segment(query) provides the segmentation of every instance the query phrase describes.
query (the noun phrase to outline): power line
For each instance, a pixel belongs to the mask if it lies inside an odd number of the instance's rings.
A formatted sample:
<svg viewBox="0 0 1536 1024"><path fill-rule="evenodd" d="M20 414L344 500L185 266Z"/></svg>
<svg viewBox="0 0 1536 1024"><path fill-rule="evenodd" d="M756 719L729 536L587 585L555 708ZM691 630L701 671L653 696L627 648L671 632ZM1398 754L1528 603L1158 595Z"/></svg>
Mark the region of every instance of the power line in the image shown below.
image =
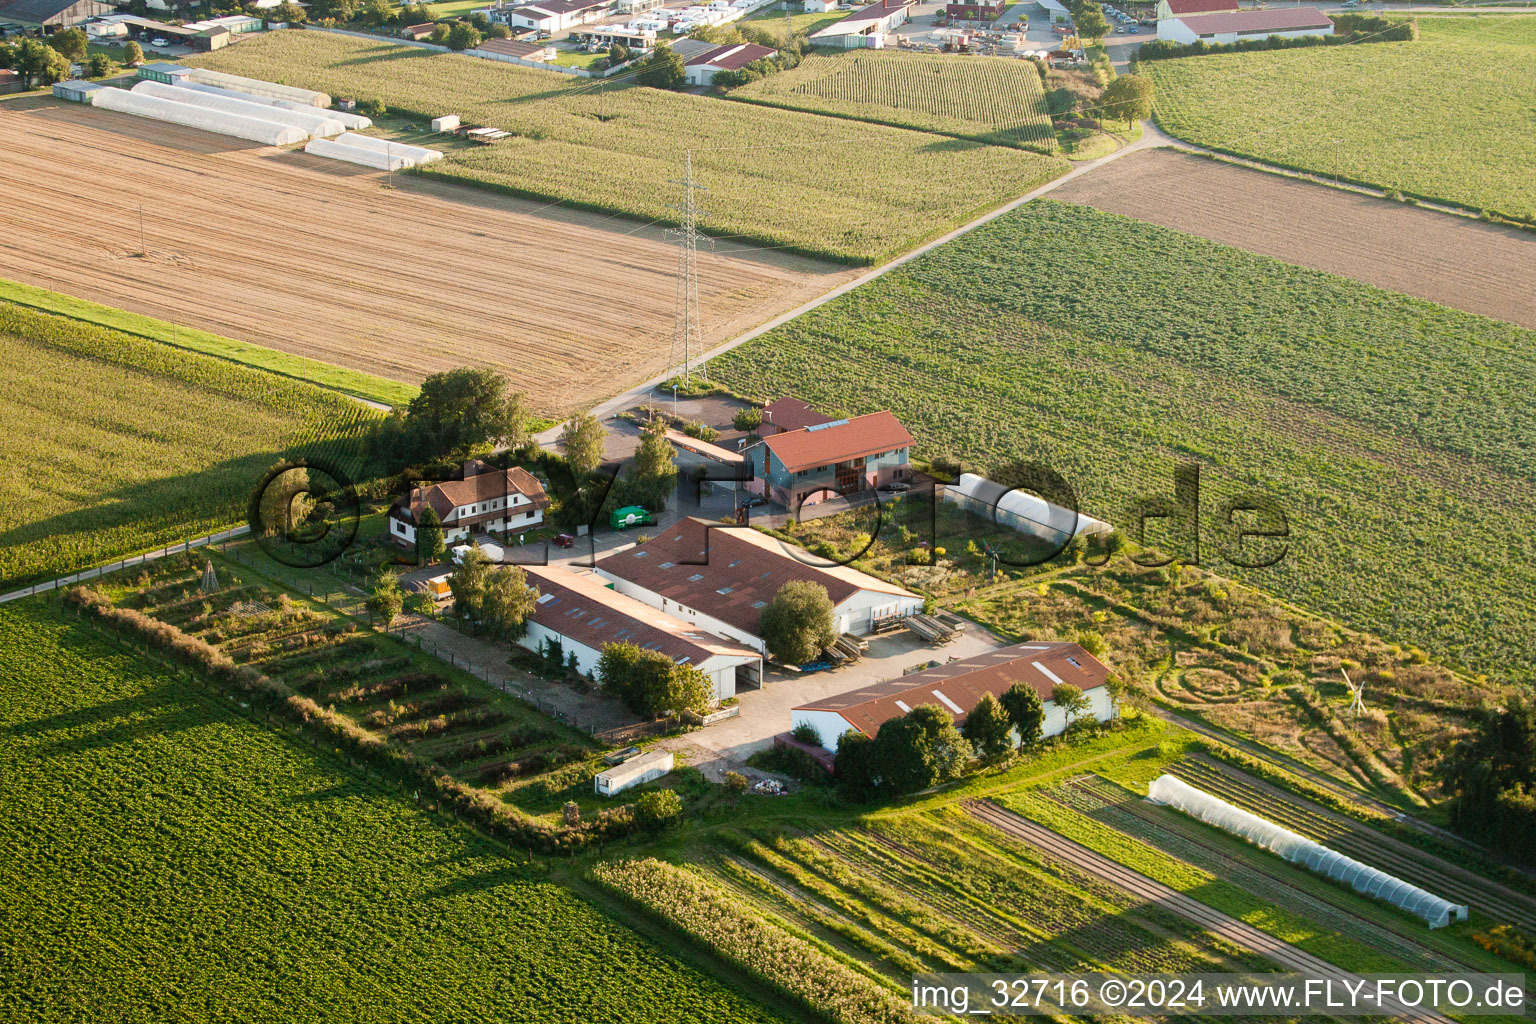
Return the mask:
<svg viewBox="0 0 1536 1024"><path fill-rule="evenodd" d="M682 187L682 203L668 206L679 211L680 227L668 232L678 237L680 241L676 319L668 366L676 365L678 350L682 350L684 383L691 382L692 362L695 349L702 355L703 345L699 306L699 290L697 274L698 218L708 215L697 207L695 192L708 190L696 183L693 173L692 150L685 153L684 175L683 179L673 179L672 183Z"/></svg>

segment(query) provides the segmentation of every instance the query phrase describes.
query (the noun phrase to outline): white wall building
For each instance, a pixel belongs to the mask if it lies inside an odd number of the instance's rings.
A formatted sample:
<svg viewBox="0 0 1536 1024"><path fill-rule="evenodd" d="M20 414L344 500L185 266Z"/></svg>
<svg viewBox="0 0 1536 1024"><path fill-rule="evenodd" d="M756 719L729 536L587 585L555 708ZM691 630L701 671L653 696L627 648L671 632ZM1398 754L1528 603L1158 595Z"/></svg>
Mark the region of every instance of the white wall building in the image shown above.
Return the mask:
<svg viewBox="0 0 1536 1024"><path fill-rule="evenodd" d="M1108 669L1076 643L1043 642L1018 644L823 699L791 709L791 729L807 724L817 731L822 747L835 752L840 736L854 730L873 738L886 721L903 716L922 703L940 706L959 724L986 692L998 698L1017 682L1032 686L1044 704L1043 737L1062 734L1071 722L1053 698L1056 686L1067 684L1081 688L1089 707L1078 717L1103 722L1115 717L1116 705L1107 685Z"/></svg>
<svg viewBox="0 0 1536 1024"><path fill-rule="evenodd" d="M653 750L641 754L631 759L597 774L594 778L594 790L598 795L611 796L637 785L652 781L665 775L674 769L674 755L669 751Z"/></svg>
<svg viewBox="0 0 1536 1024"><path fill-rule="evenodd" d="M810 37L820 45L834 46L841 45L846 48L881 47L884 37L909 20L910 8L916 0L877 0L877 2L855 10L840 20L817 31Z"/></svg>
<svg viewBox="0 0 1536 1024"><path fill-rule="evenodd" d="M1260 40L1275 36L1285 38L1334 35L1334 26L1330 19L1315 7L1288 7L1225 13L1211 13L1159 20L1157 32L1157 39L1186 44L1196 43L1221 44Z"/></svg>
<svg viewBox="0 0 1536 1024"><path fill-rule="evenodd" d="M519 467L498 471L478 460L465 463L463 479L437 483L425 488L415 488L407 499L393 506L388 515L390 537L399 545L408 547L416 545L418 524L426 508L431 507L437 514L442 524L445 543L450 546L467 539L476 531L520 532L542 525L549 500L542 485L531 473Z"/></svg>

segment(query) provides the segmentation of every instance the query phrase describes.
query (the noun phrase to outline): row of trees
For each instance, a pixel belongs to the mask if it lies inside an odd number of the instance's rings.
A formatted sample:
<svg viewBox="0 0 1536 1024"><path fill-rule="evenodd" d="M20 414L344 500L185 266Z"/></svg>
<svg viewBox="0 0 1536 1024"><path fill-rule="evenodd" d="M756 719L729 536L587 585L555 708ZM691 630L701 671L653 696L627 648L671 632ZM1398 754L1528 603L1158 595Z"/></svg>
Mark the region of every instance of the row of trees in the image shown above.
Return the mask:
<svg viewBox="0 0 1536 1024"><path fill-rule="evenodd" d="M1437 774L1443 791L1450 797L1451 823L1459 831L1486 842L1526 861L1533 860L1530 841L1536 834L1536 700L1517 696L1507 707L1482 710L1475 715L1475 733L1457 743L1438 765Z"/></svg>
<svg viewBox="0 0 1536 1024"><path fill-rule="evenodd" d="M993 765L1011 756L1015 748L1028 751L1041 744L1045 714L1044 702L1032 686L1017 682L999 698L985 693L967 715L963 728L957 728L949 714L935 704L921 704L904 716L884 722L873 740L858 731L845 732L838 741L836 775L839 788L845 797L858 801L911 794L958 778L967 773L976 762ZM1089 701L1081 689L1068 683L1056 686L1051 697L1071 724L1089 709Z"/></svg>
<svg viewBox="0 0 1536 1024"><path fill-rule="evenodd" d="M71 62L84 61L86 77L99 78L112 73L115 64L105 53L88 54L88 38L81 28L71 28L54 33L46 41L25 37L13 44L0 42L0 67L17 72L23 79L23 85L28 88L43 84L53 84L71 77ZM126 45L125 58L130 64L142 60L142 50L135 41Z"/></svg>

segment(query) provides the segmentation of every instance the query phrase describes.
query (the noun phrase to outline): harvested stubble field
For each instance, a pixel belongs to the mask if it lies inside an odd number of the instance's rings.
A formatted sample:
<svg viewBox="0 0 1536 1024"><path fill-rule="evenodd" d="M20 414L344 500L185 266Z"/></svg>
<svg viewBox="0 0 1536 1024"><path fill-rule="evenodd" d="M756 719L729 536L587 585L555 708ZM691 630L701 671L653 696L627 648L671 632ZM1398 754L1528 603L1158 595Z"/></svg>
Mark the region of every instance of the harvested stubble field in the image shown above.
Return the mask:
<svg viewBox="0 0 1536 1024"><path fill-rule="evenodd" d="M86 621L29 600L0 608L0 892L0 1019L45 1023L90 1020L514 1020L528 1024L693 1020L740 1024L784 1019L594 909L544 874L466 827L414 805L411 796L351 769L343 758L246 717L237 703L161 666Z"/></svg>
<svg viewBox="0 0 1536 1024"><path fill-rule="evenodd" d="M994 57L923 54L889 51L852 51L809 56L794 69L761 79L729 93L730 98L1014 146L1054 152L1057 147L1040 76L1033 62Z"/></svg>
<svg viewBox="0 0 1536 1024"><path fill-rule="evenodd" d="M557 416L666 369L675 313L677 250L661 229L397 174L394 191L381 188L384 175L109 111L48 99L0 103L0 147L8 156L0 197L9 217L0 246L10 278L296 354L414 384L431 372L474 363L506 372L539 412ZM704 343L725 339L836 285L848 270L801 257L731 244L731 253L699 253ZM148 256L138 256L141 203Z"/></svg>
<svg viewBox="0 0 1536 1024"><path fill-rule="evenodd" d="M1144 63L1143 69L1156 83L1155 115L1161 127L1190 142L1282 165L1536 222L1536 83L1536 15L1420 16L1418 41L1212 55Z"/></svg>
<svg viewBox="0 0 1536 1024"><path fill-rule="evenodd" d="M1023 458L1047 463L1073 483L1085 512L1130 528L1143 495L1172 495L1174 466L1192 462L1202 467L1202 564L1391 642L1416 644L1444 663L1527 682L1536 676L1536 610L1526 596L1536 584L1536 521L1528 502L1536 471L1530 444L1536 425L1527 389L1536 367L1536 333L1081 206L1038 200L713 360L714 377L746 396L766 397L790 391L831 412L894 411L917 437L919 454L951 454L991 471ZM1223 501L1258 491L1283 508L1291 531L1284 556L1270 568L1243 568L1259 551L1231 558L1231 531L1220 511ZM1191 555L1188 530L1166 544Z"/></svg>
<svg viewBox="0 0 1536 1024"><path fill-rule="evenodd" d="M1065 161L1015 149L791 111L725 103L715 98L613 83L600 91L590 82L493 61L317 32L281 31L194 60L199 66L383 102L392 110L423 117L456 112L466 121L504 128L516 137L488 146L455 152L420 173L520 195L559 200L648 222L675 221L685 154L690 152L697 181L708 189L703 229L714 235L854 263L880 262L1064 172Z"/></svg>
<svg viewBox="0 0 1536 1024"><path fill-rule="evenodd" d="M275 461L307 454L328 456L356 475L362 467L362 438L377 413L357 401L299 382L72 320L0 303L0 346L8 375L0 396L0 430L6 438L8 460L0 474L0 579L12 583L66 573L116 556L203 535L241 520L249 495Z"/></svg>
<svg viewBox="0 0 1536 1024"><path fill-rule="evenodd" d="M1164 149L1135 153L1068 182L1052 193L1054 199L1084 203L1109 212L1123 214L1301 265L1536 329L1536 290L1531 287L1531 268L1536 266L1536 233L1439 213Z"/></svg>

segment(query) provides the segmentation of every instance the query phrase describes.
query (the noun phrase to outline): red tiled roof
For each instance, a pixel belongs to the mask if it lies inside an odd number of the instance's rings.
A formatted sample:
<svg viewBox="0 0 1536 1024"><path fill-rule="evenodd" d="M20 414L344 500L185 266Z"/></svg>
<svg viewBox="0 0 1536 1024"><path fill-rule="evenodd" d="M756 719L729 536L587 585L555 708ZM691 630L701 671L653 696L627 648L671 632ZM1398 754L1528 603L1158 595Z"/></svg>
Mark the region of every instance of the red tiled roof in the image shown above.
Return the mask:
<svg viewBox="0 0 1536 1024"><path fill-rule="evenodd" d="M1183 15L1227 11L1236 11L1240 8L1236 0L1167 0L1172 17L1178 17Z"/></svg>
<svg viewBox="0 0 1536 1024"><path fill-rule="evenodd" d="M851 12L832 24L845 26L880 20L889 15L911 6L917 0L879 0L881 1Z"/></svg>
<svg viewBox="0 0 1536 1024"><path fill-rule="evenodd" d="M832 421L833 417L825 415L801 400L792 396L786 396L766 404L763 409L765 425L770 425L780 431L789 431Z"/></svg>
<svg viewBox="0 0 1536 1024"><path fill-rule="evenodd" d="M1229 33L1290 31L1314 28L1332 28L1332 21L1315 7L1301 7L1204 14L1186 20L1183 24L1199 35Z"/></svg>
<svg viewBox="0 0 1536 1024"><path fill-rule="evenodd" d="M837 712L871 738L885 721L905 715L909 709L925 703L938 705L960 723L986 692L999 697L1018 681L1029 684L1045 702L1051 699L1057 682L1075 685L1085 692L1104 685L1109 669L1076 643L1044 642L1018 644L830 697L796 708ZM946 700L963 710L957 712L946 704Z"/></svg>
<svg viewBox="0 0 1536 1024"><path fill-rule="evenodd" d="M685 61L687 66L709 65L721 70L736 71L757 60L774 55L777 51L769 46L750 44L729 44L718 46Z"/></svg>
<svg viewBox="0 0 1536 1024"><path fill-rule="evenodd" d="M518 507L520 512L548 507L550 502L541 484L531 473L520 467L512 467L503 472L496 471L477 459L465 465L464 479L440 482L426 488L415 489L405 504L412 521L418 521L422 511L429 503L444 520L455 508L519 494L528 498L532 504ZM490 518L499 518L494 513Z"/></svg>
<svg viewBox="0 0 1536 1024"><path fill-rule="evenodd" d="M545 45L509 39L491 38L482 39L473 49L503 54L521 58L530 58L536 55L543 55L547 49Z"/></svg>
<svg viewBox="0 0 1536 1024"><path fill-rule="evenodd" d="M645 543L597 561L597 569L755 635L762 609L786 582L807 580L824 586L835 606L865 589L905 597L916 597L909 591L845 566L819 566L816 557L750 528L723 526L688 517Z"/></svg>
<svg viewBox="0 0 1536 1024"><path fill-rule="evenodd" d="M911 436L890 411L881 411L843 421L836 421L766 437L763 441L791 473L908 447L914 442Z"/></svg>
<svg viewBox="0 0 1536 1024"><path fill-rule="evenodd" d="M530 620L575 642L600 651L607 643L628 642L646 649L657 650L677 662L697 665L718 654L759 658L757 651L715 636L608 587L601 578L557 567L523 566L529 581L541 594Z"/></svg>

